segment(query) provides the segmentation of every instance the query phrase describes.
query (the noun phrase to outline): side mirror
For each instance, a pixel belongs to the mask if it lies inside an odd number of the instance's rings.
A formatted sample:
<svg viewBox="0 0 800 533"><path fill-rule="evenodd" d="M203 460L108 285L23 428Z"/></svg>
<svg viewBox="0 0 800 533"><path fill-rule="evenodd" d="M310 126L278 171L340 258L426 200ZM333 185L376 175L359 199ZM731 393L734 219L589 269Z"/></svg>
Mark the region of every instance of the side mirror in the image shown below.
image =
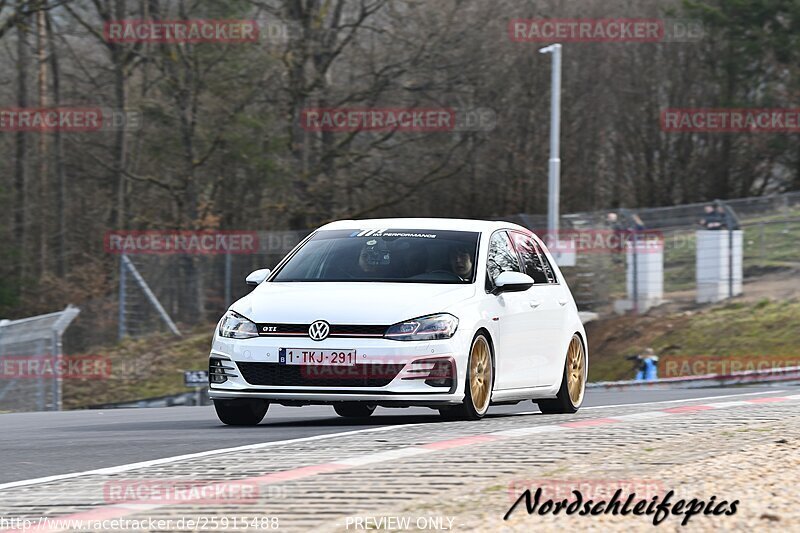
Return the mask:
<svg viewBox="0 0 800 533"><path fill-rule="evenodd" d="M249 274L246 278L246 284L253 287L257 286L265 280L271 273L270 269L259 269Z"/></svg>
<svg viewBox="0 0 800 533"><path fill-rule="evenodd" d="M519 272L506 271L498 275L494 282L496 288L495 289L494 294L499 294L505 292L519 292L526 291L535 284L534 280L526 274Z"/></svg>

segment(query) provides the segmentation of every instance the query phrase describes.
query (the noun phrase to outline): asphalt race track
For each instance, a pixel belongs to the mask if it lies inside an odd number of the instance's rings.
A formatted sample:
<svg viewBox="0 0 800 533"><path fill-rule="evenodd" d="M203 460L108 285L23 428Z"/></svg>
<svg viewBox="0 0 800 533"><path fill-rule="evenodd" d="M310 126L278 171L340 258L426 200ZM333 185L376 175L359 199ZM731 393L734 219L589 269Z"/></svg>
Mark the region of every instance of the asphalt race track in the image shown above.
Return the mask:
<svg viewBox="0 0 800 533"><path fill-rule="evenodd" d="M356 423L338 417L330 406L311 406L295 408L272 405L261 426L249 428L227 427L218 421L212 407L184 407L3 414L3 430L0 434L0 448L3 452L4 468L0 470L0 483L10 482L116 466L192 453L251 444L294 439L385 426L397 426L405 424L441 424L436 411L424 408L391 409L379 408L370 419ZM594 407L637 404L738 395L776 390L768 387L632 391L617 392L588 390L582 414ZM542 417L532 402L525 402L512 406L498 406L490 409L489 418L502 418L510 415Z"/></svg>

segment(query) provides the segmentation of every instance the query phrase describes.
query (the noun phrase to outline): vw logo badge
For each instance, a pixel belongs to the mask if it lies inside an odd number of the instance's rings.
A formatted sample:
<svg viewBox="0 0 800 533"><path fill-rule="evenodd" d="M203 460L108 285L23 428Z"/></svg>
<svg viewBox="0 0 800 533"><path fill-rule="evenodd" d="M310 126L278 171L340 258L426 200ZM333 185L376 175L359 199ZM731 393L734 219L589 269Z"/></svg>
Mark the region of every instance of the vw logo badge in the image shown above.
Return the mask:
<svg viewBox="0 0 800 533"><path fill-rule="evenodd" d="M309 328L309 335L311 339L317 341L321 341L325 339L329 335L330 331L330 326L325 320L319 320L312 323Z"/></svg>

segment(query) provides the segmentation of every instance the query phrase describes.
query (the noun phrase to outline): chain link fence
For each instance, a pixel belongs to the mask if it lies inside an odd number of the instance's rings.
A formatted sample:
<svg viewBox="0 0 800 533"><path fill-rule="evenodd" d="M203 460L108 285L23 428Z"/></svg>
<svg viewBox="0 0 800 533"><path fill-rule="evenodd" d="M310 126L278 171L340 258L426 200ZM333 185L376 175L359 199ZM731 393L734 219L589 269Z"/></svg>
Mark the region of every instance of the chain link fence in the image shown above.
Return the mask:
<svg viewBox="0 0 800 533"><path fill-rule="evenodd" d="M137 338L159 333L190 334L195 326L204 332L231 303L251 291L243 279L258 268L273 268L309 231L260 231L256 234L256 245L246 253L168 254L152 253L120 255L117 298L83 302L81 316L66 333L65 342L74 353L113 345L121 336ZM29 368L44 368L62 355L62 335L78 314L77 308L69 307L62 312L0 323L0 411L59 409L61 378L55 373L17 375L19 359L25 359ZM800 268L800 192L770 197L733 200L725 203L737 214L742 233L744 281L769 280L771 276L783 276L782 287ZM659 262L663 256L663 300L693 300L697 296L698 264L696 241L707 203L630 211L618 210L621 219L630 220L635 213L646 232L655 232L661 243ZM603 314L613 312L615 302L630 298L632 262L631 243L624 243L576 252L571 266L561 267L581 310ZM578 239L587 234L603 242L613 235L637 235L625 229L627 222L611 228L607 211L600 212L564 214L561 218L561 226L570 238ZM545 215L521 215L503 217L542 234L546 225ZM638 256L637 268L646 270L655 257L649 251ZM646 292L650 281L645 279L637 286ZM635 304L625 309L636 311Z"/></svg>
<svg viewBox="0 0 800 533"><path fill-rule="evenodd" d="M67 347L76 352L115 344L121 336L137 338L159 333L185 334L200 331L218 319L229 304L251 291L244 278L258 268L273 268L309 231L257 231L255 247L246 253L159 254L155 253L119 255L117 298L83 302L81 317L66 334ZM602 245L577 249L570 264L561 268L582 310L604 314L613 312L616 302L629 298L632 284L647 292L650 284L662 281L639 277L632 270L632 261L646 272L648 263L663 258L663 300L669 301L693 301L697 298L698 277L697 236L714 232L720 239L727 231L707 232L701 222L708 204L699 203L672 207L613 211L619 216L616 225L609 222L609 211L565 214L559 220L565 240L579 240L587 235ZM19 373L18 360L25 359L29 368L42 369L62 357L62 335L78 314L77 308L69 307L60 312L18 320L0 320L0 411L59 409L61 378L58 373ZM743 282L774 282L778 288L794 281L800 264L800 192L775 196L733 200L724 203L736 214L741 231ZM631 236L656 235L661 245L657 257L648 250L638 256L631 254ZM545 215L519 214L501 218L527 227L542 235L547 232ZM608 246L610 235L629 237ZM631 221L638 220L636 231L631 231ZM635 302L625 310L638 311Z"/></svg>
<svg viewBox="0 0 800 533"><path fill-rule="evenodd" d="M697 289L697 232L704 229L700 222L709 203L698 203L670 207L563 214L560 221L562 233L576 240L590 234L593 244L587 249L578 248L573 265L561 267L582 310L606 313L614 311L614 302L628 298L631 284L647 292L649 283L661 283L661 279L651 279L630 273L632 258L641 271L653 258L649 249L630 258L632 236L639 234L645 239L658 238L662 243L664 300L695 299ZM128 257L170 318L182 330L217 320L226 307L250 291L243 279L253 270L273 267L310 231L258 231L256 248L249 253L193 255L189 254L136 254ZM772 273L800 267L800 248L796 244L800 236L800 192L781 195L733 200L724 202L737 216L743 232L742 243L744 256L743 269L745 281ZM128 277L121 292L124 303L120 308L120 316L125 322L124 334L135 337L170 329L141 286ZM499 218L520 224L542 234L546 231L546 215L518 214ZM628 236L608 246L613 236L621 234ZM610 211L617 215L617 223L609 223ZM637 304L634 300L627 309L636 311ZM638 224L638 231L630 231Z"/></svg>
<svg viewBox="0 0 800 533"><path fill-rule="evenodd" d="M66 329L79 313L79 309L68 305L63 311L16 320L0 320L0 411L32 411L61 410L61 387L64 374L59 364L63 361L62 344L62 337Z"/></svg>
<svg viewBox="0 0 800 533"><path fill-rule="evenodd" d="M229 253L216 249L206 250L203 254L145 253L121 255L119 320L118 336L140 337L158 331L175 331L169 322L176 323L179 330L218 319L228 306L252 290L244 284L246 276L256 269L273 267L311 231L254 231L254 248L247 253Z"/></svg>
<svg viewBox="0 0 800 533"><path fill-rule="evenodd" d="M620 222L635 215L641 220L642 233L657 235L663 239L663 291L665 300L693 300L697 297L698 269L708 268L697 258L697 235L707 227L701 222L707 215L707 207L717 205L711 202L632 210L614 210L567 214L562 216L560 222L565 231L609 231L609 213L618 214ZM800 270L800 193L789 193L780 195L730 200L721 203L734 213L742 233L743 263L741 267L744 279L740 280L735 273L726 275L735 283ZM626 298L627 263L623 248L610 246L577 255L576 266L562 268L581 308L603 313L612 310L614 301ZM533 229L546 227L546 217L539 215L517 215L505 218ZM626 231L632 226L621 222L618 226ZM733 265L723 264L722 268L738 267L734 261ZM724 223L719 234L727 233ZM738 243L735 236L731 240L734 246ZM727 240L721 235L723 246Z"/></svg>

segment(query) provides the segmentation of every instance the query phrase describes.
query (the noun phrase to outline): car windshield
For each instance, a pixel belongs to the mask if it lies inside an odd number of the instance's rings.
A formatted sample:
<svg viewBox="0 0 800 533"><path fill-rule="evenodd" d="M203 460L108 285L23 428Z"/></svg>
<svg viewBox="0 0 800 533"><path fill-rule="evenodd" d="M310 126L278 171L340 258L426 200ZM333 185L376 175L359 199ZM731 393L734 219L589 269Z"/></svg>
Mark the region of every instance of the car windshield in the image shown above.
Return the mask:
<svg viewBox="0 0 800 533"><path fill-rule="evenodd" d="M451 283L456 284L472 283L475 278L476 255L479 233L473 232L418 229L409 230L405 229L331 230L317 232L281 267L272 281L279 282L313 282L320 281L363 282Z"/></svg>

